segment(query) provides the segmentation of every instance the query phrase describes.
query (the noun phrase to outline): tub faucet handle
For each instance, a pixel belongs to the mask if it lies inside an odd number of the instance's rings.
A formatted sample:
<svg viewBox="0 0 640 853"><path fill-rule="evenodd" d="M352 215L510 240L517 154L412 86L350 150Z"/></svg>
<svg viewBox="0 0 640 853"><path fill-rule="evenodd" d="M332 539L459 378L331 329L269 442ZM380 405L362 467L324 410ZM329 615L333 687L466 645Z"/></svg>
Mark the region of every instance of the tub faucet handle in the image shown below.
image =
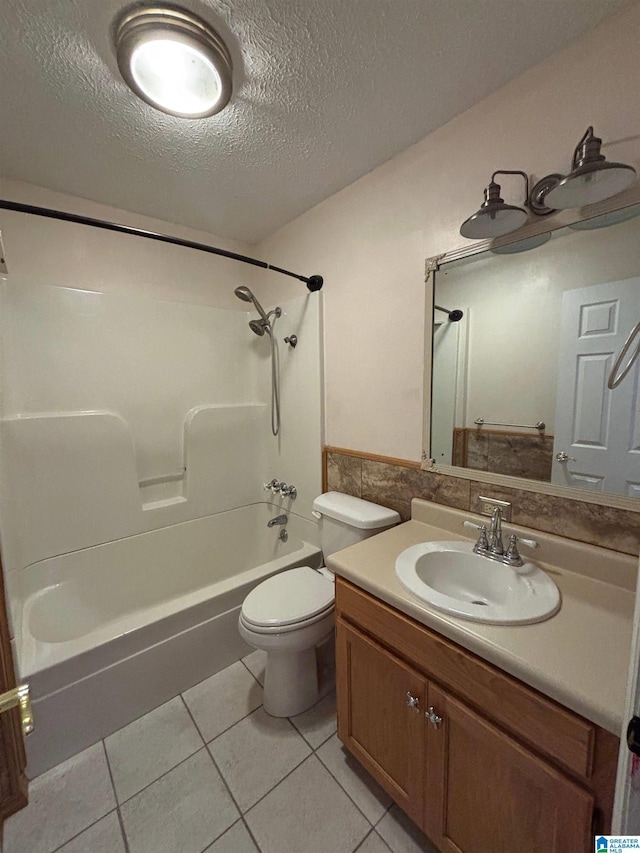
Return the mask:
<svg viewBox="0 0 640 853"><path fill-rule="evenodd" d="M288 485L284 484L280 490L281 495L285 497L289 497L291 500L295 500L297 496L297 488L293 485Z"/></svg>

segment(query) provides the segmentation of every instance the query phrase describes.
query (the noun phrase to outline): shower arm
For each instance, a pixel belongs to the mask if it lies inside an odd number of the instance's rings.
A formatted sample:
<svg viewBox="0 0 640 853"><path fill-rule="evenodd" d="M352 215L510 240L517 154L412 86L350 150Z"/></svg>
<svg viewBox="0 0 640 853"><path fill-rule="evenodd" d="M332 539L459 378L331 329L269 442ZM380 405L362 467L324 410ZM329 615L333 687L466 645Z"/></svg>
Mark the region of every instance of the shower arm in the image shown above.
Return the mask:
<svg viewBox="0 0 640 853"><path fill-rule="evenodd" d="M204 244L130 226L48 208L25 204L4 199L0 199L0 209L23 213L79 224L140 237L174 245L194 249L267 269L296 279L305 283L310 293L320 290L324 284L322 275L303 276L290 271L247 256Z"/></svg>

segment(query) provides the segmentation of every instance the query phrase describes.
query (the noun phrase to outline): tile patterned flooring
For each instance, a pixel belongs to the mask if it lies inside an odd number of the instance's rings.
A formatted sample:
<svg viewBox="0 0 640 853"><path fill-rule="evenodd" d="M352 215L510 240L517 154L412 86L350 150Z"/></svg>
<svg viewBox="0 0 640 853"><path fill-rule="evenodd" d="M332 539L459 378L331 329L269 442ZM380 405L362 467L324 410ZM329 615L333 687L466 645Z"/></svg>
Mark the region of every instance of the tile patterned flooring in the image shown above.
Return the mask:
<svg viewBox="0 0 640 853"><path fill-rule="evenodd" d="M29 805L5 823L3 853L206 853L438 853L376 783L342 748L336 736L335 693L329 694L308 712L287 720L269 717L262 708L263 653L258 650L32 781Z"/></svg>

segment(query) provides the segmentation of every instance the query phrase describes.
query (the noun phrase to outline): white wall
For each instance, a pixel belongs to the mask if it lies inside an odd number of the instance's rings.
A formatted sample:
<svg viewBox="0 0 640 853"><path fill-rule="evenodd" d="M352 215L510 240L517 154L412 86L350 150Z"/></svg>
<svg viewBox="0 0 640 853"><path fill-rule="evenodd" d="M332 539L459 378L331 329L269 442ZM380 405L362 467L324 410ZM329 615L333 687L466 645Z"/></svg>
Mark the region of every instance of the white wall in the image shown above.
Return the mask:
<svg viewBox="0 0 640 853"><path fill-rule="evenodd" d="M254 267L197 251L75 224L0 209L0 224L9 272L36 283L95 290L107 293L138 293L158 298L244 310L248 307L233 296L233 289L242 283L252 286L252 277L259 273ZM158 232L252 256L254 252L249 245L52 191L20 182L0 178L0 197L17 202L52 208ZM274 278L274 273L263 273Z"/></svg>
<svg viewBox="0 0 640 853"><path fill-rule="evenodd" d="M517 79L398 156L289 224L259 245L260 256L269 256L270 262L324 276L326 444L418 461L422 447L424 283L424 259L466 244L458 232L461 222L478 208L491 174L496 169L522 169L539 178L551 172L568 172L573 149L590 123L605 142L603 149L608 158L632 164L640 171L640 102L638 98L640 8L637 4ZM522 178L504 178L503 197L514 204L522 201Z"/></svg>

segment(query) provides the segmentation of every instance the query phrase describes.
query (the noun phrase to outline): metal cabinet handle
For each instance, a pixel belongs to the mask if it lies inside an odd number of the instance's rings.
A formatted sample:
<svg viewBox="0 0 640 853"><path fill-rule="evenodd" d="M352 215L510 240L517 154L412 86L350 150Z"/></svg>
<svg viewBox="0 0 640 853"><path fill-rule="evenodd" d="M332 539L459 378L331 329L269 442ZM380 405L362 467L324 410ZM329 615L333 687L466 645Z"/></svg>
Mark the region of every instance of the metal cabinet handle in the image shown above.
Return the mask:
<svg viewBox="0 0 640 853"><path fill-rule="evenodd" d="M563 463L570 461L577 461L575 457L570 457L565 451L561 451L556 454L556 461Z"/></svg>
<svg viewBox="0 0 640 853"><path fill-rule="evenodd" d="M413 709L417 714L420 711L419 706L419 697L415 697L407 690L406 698L406 702L407 706Z"/></svg>
<svg viewBox="0 0 640 853"><path fill-rule="evenodd" d="M425 712L425 716L433 727L437 729L443 721L441 716L437 715L433 706L429 706L427 711Z"/></svg>

